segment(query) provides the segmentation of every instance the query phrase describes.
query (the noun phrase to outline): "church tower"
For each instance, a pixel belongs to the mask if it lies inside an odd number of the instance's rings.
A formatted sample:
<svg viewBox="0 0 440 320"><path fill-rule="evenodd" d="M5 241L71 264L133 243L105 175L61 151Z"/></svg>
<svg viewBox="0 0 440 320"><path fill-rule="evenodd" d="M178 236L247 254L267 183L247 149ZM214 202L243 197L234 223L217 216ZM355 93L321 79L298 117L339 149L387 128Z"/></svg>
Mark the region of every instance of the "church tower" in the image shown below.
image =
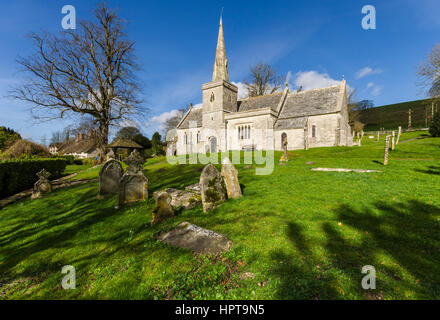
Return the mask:
<svg viewBox="0 0 440 320"><path fill-rule="evenodd" d="M216 129L224 128L224 113L237 112L237 96L238 88L233 84L229 82L228 69L228 61L226 57L225 46L222 22L222 18L220 18L220 22L215 60L213 70L212 81L202 85L203 105L203 127L207 128Z"/></svg>

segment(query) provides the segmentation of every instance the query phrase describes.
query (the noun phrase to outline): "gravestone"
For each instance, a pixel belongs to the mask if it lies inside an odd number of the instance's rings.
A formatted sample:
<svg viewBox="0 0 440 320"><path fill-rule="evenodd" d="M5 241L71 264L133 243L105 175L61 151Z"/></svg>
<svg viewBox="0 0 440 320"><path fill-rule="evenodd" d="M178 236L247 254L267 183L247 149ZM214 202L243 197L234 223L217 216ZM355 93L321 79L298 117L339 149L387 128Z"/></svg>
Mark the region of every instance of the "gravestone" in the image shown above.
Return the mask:
<svg viewBox="0 0 440 320"><path fill-rule="evenodd" d="M114 149L109 149L111 150L107 153L105 159L106 157L106 161L108 161L112 159L116 159L116 155L113 150Z"/></svg>
<svg viewBox="0 0 440 320"><path fill-rule="evenodd" d="M129 203L133 202L142 201L148 198L148 180L143 173L142 168L143 164L145 161L136 149L128 157L123 160L128 166L127 171L120 180L119 189L119 195L118 204L116 208L122 207L125 203Z"/></svg>
<svg viewBox="0 0 440 320"><path fill-rule="evenodd" d="M39 179L34 185L33 191L32 192L31 199L34 199L41 198L43 194L48 193L52 191L52 186L49 180L47 179L50 177L51 173L46 170L44 168L35 175L37 175Z"/></svg>
<svg viewBox="0 0 440 320"><path fill-rule="evenodd" d="M287 136L284 132L282 135L282 140L283 152L284 150L282 157L280 158L280 162L285 162L289 161L289 159L287 153Z"/></svg>
<svg viewBox="0 0 440 320"><path fill-rule="evenodd" d="M395 148L395 131L392 131L392 145L391 149L394 150Z"/></svg>
<svg viewBox="0 0 440 320"><path fill-rule="evenodd" d="M218 170L211 164L207 164L204 168L200 177L200 184L202 203L204 213L205 212L216 207L222 203L226 200L226 192L223 180Z"/></svg>
<svg viewBox="0 0 440 320"><path fill-rule="evenodd" d="M166 191L171 197L171 205L175 210L184 209L192 209L197 206L202 204L200 191L192 190L180 190L172 188L168 188L161 191L157 191L152 194L155 199L161 192Z"/></svg>
<svg viewBox="0 0 440 320"><path fill-rule="evenodd" d="M390 142L390 138L391 136L389 135L387 136L386 137L385 145L384 160L384 165L387 165L388 163L389 146Z"/></svg>
<svg viewBox="0 0 440 320"><path fill-rule="evenodd" d="M218 254L222 252L227 251L232 247L233 243L227 236L223 235L207 229L205 229L187 222L182 222L176 228L166 232L161 233L157 238L162 242L168 243L168 244L182 248L191 250L196 253L201 254Z"/></svg>
<svg viewBox="0 0 440 320"><path fill-rule="evenodd" d="M398 127L398 132L396 144L396 146L399 142L401 134L401 126Z"/></svg>
<svg viewBox="0 0 440 320"><path fill-rule="evenodd" d="M153 209L152 218L151 224L154 225L159 223L167 219L174 217L174 211L172 206L171 205L171 196L168 192L164 191L161 192L156 195L156 207Z"/></svg>
<svg viewBox="0 0 440 320"><path fill-rule="evenodd" d="M224 180L228 198L234 199L242 196L242 194L238 178L238 171L235 167L231 162L229 158L226 158L223 160L221 174Z"/></svg>
<svg viewBox="0 0 440 320"><path fill-rule="evenodd" d="M109 193L113 193L117 194L119 191L119 183L122 176L124 172L120 162L114 159L110 159L104 163L100 170L99 175L99 196L103 196L105 194Z"/></svg>

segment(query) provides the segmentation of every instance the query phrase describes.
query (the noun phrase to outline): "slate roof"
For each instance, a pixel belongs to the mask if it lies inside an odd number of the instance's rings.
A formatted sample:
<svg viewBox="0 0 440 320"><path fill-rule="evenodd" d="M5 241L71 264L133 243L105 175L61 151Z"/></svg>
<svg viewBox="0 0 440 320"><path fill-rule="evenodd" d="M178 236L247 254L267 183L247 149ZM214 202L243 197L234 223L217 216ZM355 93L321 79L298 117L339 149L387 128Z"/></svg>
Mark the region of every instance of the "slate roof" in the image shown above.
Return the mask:
<svg viewBox="0 0 440 320"><path fill-rule="evenodd" d="M194 121L197 123L197 127L202 127L202 109L201 107L199 108L192 108L189 112L189 113L184 120L178 127L178 129L188 129L190 121Z"/></svg>
<svg viewBox="0 0 440 320"><path fill-rule="evenodd" d="M279 119L287 118L300 117L322 114L326 114L340 111L341 106L337 104L341 88L340 84L335 86L304 91L302 92L289 94L279 116Z"/></svg>
<svg viewBox="0 0 440 320"><path fill-rule="evenodd" d="M277 107L280 100L282 96L283 92L276 92L276 93L265 95L264 96L252 97L244 100L240 100L236 103L238 103L238 112L247 111L251 111L259 109L264 108L270 107L272 110L276 110Z"/></svg>
<svg viewBox="0 0 440 320"><path fill-rule="evenodd" d="M275 123L274 128L274 130L288 129L292 129L303 128L306 126L307 121L307 117L301 117L299 118L298 118L278 119Z"/></svg>

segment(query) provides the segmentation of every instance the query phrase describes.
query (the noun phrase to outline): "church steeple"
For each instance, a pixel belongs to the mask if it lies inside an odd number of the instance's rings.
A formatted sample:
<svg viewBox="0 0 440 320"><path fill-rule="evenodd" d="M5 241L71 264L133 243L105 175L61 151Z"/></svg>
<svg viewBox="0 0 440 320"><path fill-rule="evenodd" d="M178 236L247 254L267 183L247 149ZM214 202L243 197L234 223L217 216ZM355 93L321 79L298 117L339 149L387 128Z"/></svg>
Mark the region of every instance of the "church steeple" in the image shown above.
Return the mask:
<svg viewBox="0 0 440 320"><path fill-rule="evenodd" d="M229 81L228 72L228 61L226 57L224 38L222 22L222 17L220 17L220 21L216 54L214 65L212 81L214 82L222 80Z"/></svg>

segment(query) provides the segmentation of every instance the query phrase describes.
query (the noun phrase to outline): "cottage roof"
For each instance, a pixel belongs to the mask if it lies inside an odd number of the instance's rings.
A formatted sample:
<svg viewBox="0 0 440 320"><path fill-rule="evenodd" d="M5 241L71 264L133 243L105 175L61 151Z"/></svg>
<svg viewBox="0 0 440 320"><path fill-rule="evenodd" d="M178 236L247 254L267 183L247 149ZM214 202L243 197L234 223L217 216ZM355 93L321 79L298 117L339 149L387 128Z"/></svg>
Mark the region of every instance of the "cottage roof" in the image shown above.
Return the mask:
<svg viewBox="0 0 440 320"><path fill-rule="evenodd" d="M109 147L114 148L127 148L138 149L142 149L144 148L135 142L129 139L116 138L110 145L109 143Z"/></svg>

